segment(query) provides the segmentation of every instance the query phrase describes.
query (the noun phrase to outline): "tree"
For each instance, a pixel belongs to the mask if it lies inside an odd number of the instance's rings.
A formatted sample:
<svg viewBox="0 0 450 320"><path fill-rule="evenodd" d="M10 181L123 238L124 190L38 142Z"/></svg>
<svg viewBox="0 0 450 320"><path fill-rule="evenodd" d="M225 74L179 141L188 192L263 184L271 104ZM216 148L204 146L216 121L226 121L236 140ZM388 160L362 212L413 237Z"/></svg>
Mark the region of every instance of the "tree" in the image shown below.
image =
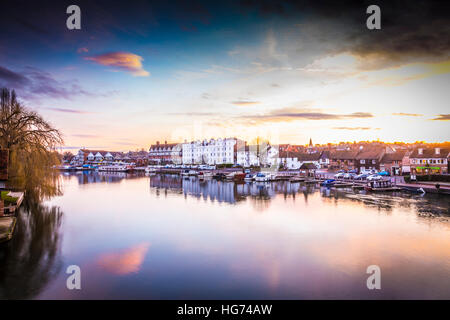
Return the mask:
<svg viewBox="0 0 450 320"><path fill-rule="evenodd" d="M10 149L17 147L27 149L49 150L53 150L63 142L60 132L47 122L37 113L26 108L17 100L15 92L3 87L0 94L0 108L1 113L0 118L0 147Z"/></svg>
<svg viewBox="0 0 450 320"><path fill-rule="evenodd" d="M57 147L64 143L60 132L56 129L40 115L36 112L24 107L17 99L15 92L3 87L0 91L0 148L9 149L10 181L15 187L26 188L32 186L39 186L39 193L46 188L45 181L50 174L48 171L53 165L59 162L58 152L55 151Z"/></svg>

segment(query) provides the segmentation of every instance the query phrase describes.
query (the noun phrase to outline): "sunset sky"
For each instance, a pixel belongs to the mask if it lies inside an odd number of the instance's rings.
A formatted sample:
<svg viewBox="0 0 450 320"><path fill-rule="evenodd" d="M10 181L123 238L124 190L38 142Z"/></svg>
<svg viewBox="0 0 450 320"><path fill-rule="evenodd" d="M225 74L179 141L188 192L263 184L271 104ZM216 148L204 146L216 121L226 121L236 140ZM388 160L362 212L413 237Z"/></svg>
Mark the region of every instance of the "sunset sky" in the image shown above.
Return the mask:
<svg viewBox="0 0 450 320"><path fill-rule="evenodd" d="M273 143L306 144L311 136L315 143L363 140L443 142L449 140L450 62L450 16L439 2L427 1L365 2L355 5L353 1L201 1L176 1L169 5L162 1L21 1L3 0L0 13L0 85L15 89L25 105L38 111L63 132L66 148L77 149L81 147L117 150L132 150L146 148L157 141L181 142L186 139L234 136L248 140L258 136L268 137ZM82 30L66 29L66 7L72 4L80 5L82 15ZM367 5L379 3L382 16L382 30L366 29Z"/></svg>

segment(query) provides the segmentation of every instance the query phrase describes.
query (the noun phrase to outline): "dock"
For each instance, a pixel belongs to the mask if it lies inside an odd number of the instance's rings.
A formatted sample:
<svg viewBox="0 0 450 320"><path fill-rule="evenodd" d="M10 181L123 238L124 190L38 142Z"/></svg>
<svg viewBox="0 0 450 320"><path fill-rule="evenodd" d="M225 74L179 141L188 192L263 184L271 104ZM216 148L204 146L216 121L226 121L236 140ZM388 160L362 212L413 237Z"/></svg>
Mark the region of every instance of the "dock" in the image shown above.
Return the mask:
<svg viewBox="0 0 450 320"><path fill-rule="evenodd" d="M17 198L17 199L16 203L8 206L5 206L3 210L4 210L3 213L5 215L12 215L20 206L23 201L24 197L24 193L22 192L14 192L10 191L7 195L7 196L15 198Z"/></svg>
<svg viewBox="0 0 450 320"><path fill-rule="evenodd" d="M6 216L2 216L4 217L0 217L0 242L2 242L7 241L11 239L16 225L16 217Z"/></svg>

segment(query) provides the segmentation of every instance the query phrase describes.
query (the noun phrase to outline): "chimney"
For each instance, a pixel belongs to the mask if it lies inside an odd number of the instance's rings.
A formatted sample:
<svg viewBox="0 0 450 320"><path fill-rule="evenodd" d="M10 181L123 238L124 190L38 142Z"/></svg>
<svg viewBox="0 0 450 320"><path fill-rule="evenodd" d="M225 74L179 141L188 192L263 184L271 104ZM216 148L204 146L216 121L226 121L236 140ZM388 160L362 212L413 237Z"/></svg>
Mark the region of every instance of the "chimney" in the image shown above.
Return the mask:
<svg viewBox="0 0 450 320"><path fill-rule="evenodd" d="M421 155L423 154L423 148L419 148L418 150L418 154Z"/></svg>
<svg viewBox="0 0 450 320"><path fill-rule="evenodd" d="M440 154L440 148L435 148L435 154L438 155Z"/></svg>
<svg viewBox="0 0 450 320"><path fill-rule="evenodd" d="M158 145L161 143L158 141L155 143Z"/></svg>
<svg viewBox="0 0 450 320"><path fill-rule="evenodd" d="M165 144L167 145L167 140L165 140Z"/></svg>

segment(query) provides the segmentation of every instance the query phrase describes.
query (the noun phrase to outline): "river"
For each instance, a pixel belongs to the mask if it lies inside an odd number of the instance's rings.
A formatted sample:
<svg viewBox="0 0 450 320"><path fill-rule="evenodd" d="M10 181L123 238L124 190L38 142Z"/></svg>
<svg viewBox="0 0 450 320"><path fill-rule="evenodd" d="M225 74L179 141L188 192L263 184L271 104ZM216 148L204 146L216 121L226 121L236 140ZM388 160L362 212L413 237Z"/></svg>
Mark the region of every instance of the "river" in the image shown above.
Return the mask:
<svg viewBox="0 0 450 320"><path fill-rule="evenodd" d="M146 176L142 174L80 172L60 174L62 194L39 202L23 204L18 213L18 224L13 240L0 246L0 299L53 299L407 299L450 299L450 197L441 195L418 195L405 193L367 194L363 191L337 190L290 182L238 184L232 182L200 181L193 177L186 179L171 175ZM68 290L66 283L68 276L66 269L73 264L80 267L81 290ZM367 288L367 267L376 264L380 269L381 290Z"/></svg>

